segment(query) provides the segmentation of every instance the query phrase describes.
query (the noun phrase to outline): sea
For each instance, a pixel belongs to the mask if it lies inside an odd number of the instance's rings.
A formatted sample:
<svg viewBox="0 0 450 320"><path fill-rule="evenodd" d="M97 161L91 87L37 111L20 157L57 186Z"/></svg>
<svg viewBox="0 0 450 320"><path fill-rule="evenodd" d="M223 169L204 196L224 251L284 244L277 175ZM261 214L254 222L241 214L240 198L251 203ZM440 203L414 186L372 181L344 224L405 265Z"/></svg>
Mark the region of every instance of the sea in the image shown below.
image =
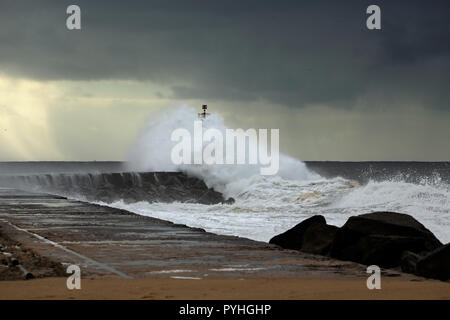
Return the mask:
<svg viewBox="0 0 450 320"><path fill-rule="evenodd" d="M291 228L305 219L315 215L323 215L330 225L342 226L350 216L379 211L390 211L410 214L431 231L444 243L450 242L450 162L421 162L399 161L391 162L369 161L362 162L304 161L285 154L280 154L280 170L276 176L264 176L259 174L259 167L242 165L194 165L174 166L169 160L170 140L167 136L173 129L182 126L189 126L197 114L189 110L182 110L179 115L165 116L148 124L123 162L0 162L0 187L9 187L2 183L2 176L20 175L41 176L43 181L50 175L97 175L114 172L134 172L138 177L141 172L181 171L201 179L210 187L235 200L234 204L223 204L207 205L192 203L163 203L144 201L131 203L120 200L110 203L94 200L93 203L126 210L139 215L154 217L224 235L232 235L267 242L274 236ZM204 125L224 130L225 126L222 118L213 116ZM23 187L35 191L46 191L39 179ZM74 199L83 200L78 193L64 195ZM74 178L67 183L77 183Z"/></svg>

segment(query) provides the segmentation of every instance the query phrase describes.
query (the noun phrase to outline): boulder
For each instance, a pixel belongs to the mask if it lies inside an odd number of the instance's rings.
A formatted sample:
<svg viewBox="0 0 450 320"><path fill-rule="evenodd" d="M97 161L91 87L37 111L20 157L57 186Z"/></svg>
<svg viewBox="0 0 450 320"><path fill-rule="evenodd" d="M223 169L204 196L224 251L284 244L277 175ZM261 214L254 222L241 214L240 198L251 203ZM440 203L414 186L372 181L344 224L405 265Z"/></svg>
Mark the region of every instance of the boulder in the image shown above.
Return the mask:
<svg viewBox="0 0 450 320"><path fill-rule="evenodd" d="M327 254L331 247L333 240L338 228L334 226L327 225L324 217L320 215L316 215L303 221L295 226L291 229L283 233L272 238L268 243L275 244L286 249L294 249L316 254Z"/></svg>
<svg viewBox="0 0 450 320"><path fill-rule="evenodd" d="M405 250L414 250L414 248L422 248L423 239L414 237L379 235L373 235L363 236L352 244L348 244L340 249L339 255L336 255L334 243L332 249L332 256L341 260L347 260L369 265L377 265L381 267L388 268L396 267L400 265L402 255ZM422 252L422 249L417 250Z"/></svg>
<svg viewBox="0 0 450 320"><path fill-rule="evenodd" d="M235 203L235 199L231 197L226 200L221 203L226 204L231 205Z"/></svg>
<svg viewBox="0 0 450 320"><path fill-rule="evenodd" d="M433 234L420 223L412 217L406 214L395 213L391 212L376 212L373 213L350 217L343 227L339 229L333 242L330 254L333 257L342 260L347 260L365 264L373 264L387 268L399 266L401 262L401 258L404 251L409 251L416 254L425 253L437 249L443 245Z"/></svg>
<svg viewBox="0 0 450 320"><path fill-rule="evenodd" d="M301 250L305 252L316 254L324 255L328 255L331 249L332 244L339 228L335 226L329 225L324 223L322 224L314 224L309 227L305 231L303 238Z"/></svg>
<svg viewBox="0 0 450 320"><path fill-rule="evenodd" d="M404 251L402 254L400 264L401 270L406 273L410 273L415 274L417 269L417 263L422 257L412 252L408 251Z"/></svg>
<svg viewBox="0 0 450 320"><path fill-rule="evenodd" d="M342 228L327 225L324 217L319 215L306 219L291 229L270 239L270 243L278 245L283 248L298 250L315 254L327 255L340 260L352 261L368 265L377 265L384 268L401 267L402 271L436 279L450 279L450 250L449 245L444 246L433 234L420 223L409 215L391 212L377 212L350 217Z"/></svg>
<svg viewBox="0 0 450 320"><path fill-rule="evenodd" d="M437 279L442 280L446 280L450 279L450 243L446 245L433 251L421 259L417 263L416 274L424 277Z"/></svg>
<svg viewBox="0 0 450 320"><path fill-rule="evenodd" d="M29 273L26 273L25 278L25 280L35 279L35 276L31 273L27 272Z"/></svg>

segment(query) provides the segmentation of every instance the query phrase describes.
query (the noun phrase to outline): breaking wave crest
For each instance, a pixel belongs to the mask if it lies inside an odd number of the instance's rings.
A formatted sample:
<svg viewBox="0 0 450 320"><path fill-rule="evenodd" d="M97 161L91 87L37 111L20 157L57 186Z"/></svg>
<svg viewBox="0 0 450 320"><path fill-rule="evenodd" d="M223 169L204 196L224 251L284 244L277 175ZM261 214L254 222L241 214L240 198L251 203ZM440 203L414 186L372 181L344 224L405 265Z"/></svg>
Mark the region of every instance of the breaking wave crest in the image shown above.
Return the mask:
<svg viewBox="0 0 450 320"><path fill-rule="evenodd" d="M259 176L259 165L178 165L174 165L171 160L170 155L175 142L170 141L171 133L178 128L187 129L193 137L193 124L198 118L197 114L193 108L183 106L163 114L148 123L129 153L128 171L182 171L188 174L202 179L210 187L230 197L236 196L255 176ZM303 162L284 154L280 154L280 169L277 176L283 179L301 181L317 179L321 177L308 170ZM216 114L212 114L203 121L204 130L212 128L219 130L224 137L226 128L223 118Z"/></svg>
<svg viewBox="0 0 450 320"><path fill-rule="evenodd" d="M448 184L441 181L438 175L426 176L399 175L381 180L357 181L338 177L332 178L325 178L307 169L304 163L287 155L280 155L280 170L276 176L262 176L258 174L258 167L245 165L179 166L171 166L168 157L171 146L167 138L172 130L181 127L189 129L198 115L189 107L182 107L149 124L135 145L130 155L130 169L153 170L179 170L203 179L207 185L236 200L234 205L201 206L192 204L187 206L176 203L170 205L150 204L142 202L127 205L119 201L113 205L141 214L153 216L206 229L213 232L235 235L266 241L276 234L282 232L298 223L302 220L316 214L324 215L331 224L342 225L350 216L381 210L402 212L410 214L423 223L443 241L447 243L450 239L450 190ZM222 118L217 115L213 115L204 121L204 128L213 127L223 131L226 127Z"/></svg>

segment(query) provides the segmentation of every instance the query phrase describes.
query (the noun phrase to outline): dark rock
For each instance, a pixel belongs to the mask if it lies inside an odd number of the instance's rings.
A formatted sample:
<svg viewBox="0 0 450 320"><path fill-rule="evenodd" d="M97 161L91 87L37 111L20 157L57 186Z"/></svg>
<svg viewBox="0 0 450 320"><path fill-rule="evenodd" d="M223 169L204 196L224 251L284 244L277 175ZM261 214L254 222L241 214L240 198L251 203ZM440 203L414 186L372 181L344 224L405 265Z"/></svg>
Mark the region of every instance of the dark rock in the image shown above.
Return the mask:
<svg viewBox="0 0 450 320"><path fill-rule="evenodd" d="M400 264L402 253L406 250L414 250L414 248L421 248L424 239L419 238L399 236L377 235L362 236L358 241L353 244L349 244L341 249L339 253L339 259L353 261L368 265L377 265L381 267L389 268L399 266Z"/></svg>
<svg viewBox="0 0 450 320"><path fill-rule="evenodd" d="M35 278L33 274L28 272L25 276L25 280L35 279L33 278Z"/></svg>
<svg viewBox="0 0 450 320"><path fill-rule="evenodd" d="M235 199L231 197L226 200L222 202L224 203L222 204L227 204L231 205L235 203Z"/></svg>
<svg viewBox="0 0 450 320"><path fill-rule="evenodd" d="M316 215L303 221L291 229L283 233L272 238L269 243L274 244L287 249L301 250L306 252L318 254L327 254L331 247L335 235L338 229L337 227L327 225L324 217L320 215Z"/></svg>
<svg viewBox="0 0 450 320"><path fill-rule="evenodd" d="M390 212L376 212L374 213L351 217L342 228L327 225L324 216L314 216L305 220L289 230L272 238L269 243L275 244L287 249L292 249L317 254L327 255L342 260L347 260L369 265L377 265L384 268L401 267L403 272L412 273L422 276L444 280L450 279L450 244L445 246L427 229L410 215Z"/></svg>
<svg viewBox="0 0 450 320"><path fill-rule="evenodd" d="M331 256L341 260L347 260L367 264L375 264L381 267L393 267L400 266L401 256L404 251L409 251L417 254L432 251L443 245L431 232L411 216L404 214L388 212L376 212L349 218L345 225L339 229L334 240L331 251Z"/></svg>
<svg viewBox="0 0 450 320"><path fill-rule="evenodd" d="M220 203L223 203L225 200L220 193L217 192L212 189L207 189L201 196L197 198L195 202L208 205Z"/></svg>
<svg viewBox="0 0 450 320"><path fill-rule="evenodd" d="M424 257L417 262L417 267L416 274L424 277L437 279L442 280L446 280L450 279L450 243L435 250Z"/></svg>
<svg viewBox="0 0 450 320"><path fill-rule="evenodd" d="M416 273L417 263L422 257L414 253L409 251L406 251L402 253L400 264L402 272L409 273L415 274Z"/></svg>
<svg viewBox="0 0 450 320"><path fill-rule="evenodd" d="M18 259L14 258L11 259L11 263L14 267L15 266L19 265L19 263Z"/></svg>
<svg viewBox="0 0 450 320"><path fill-rule="evenodd" d="M322 224L314 224L307 228L304 234L302 244L301 250L309 253L325 255L329 254L333 242L336 234L339 229L338 227L326 224L326 223Z"/></svg>

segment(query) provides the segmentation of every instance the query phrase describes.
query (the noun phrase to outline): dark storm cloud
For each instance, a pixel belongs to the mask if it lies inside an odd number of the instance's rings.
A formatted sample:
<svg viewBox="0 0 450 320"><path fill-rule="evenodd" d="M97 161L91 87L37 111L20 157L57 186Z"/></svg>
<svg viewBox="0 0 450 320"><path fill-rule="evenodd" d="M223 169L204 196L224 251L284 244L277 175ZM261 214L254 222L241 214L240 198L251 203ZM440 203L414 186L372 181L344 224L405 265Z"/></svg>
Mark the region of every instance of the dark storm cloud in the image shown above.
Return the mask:
<svg viewBox="0 0 450 320"><path fill-rule="evenodd" d="M370 31L365 28L367 1L98 1L0 1L0 70L6 73L45 80L64 79L76 80L121 79L149 80L172 88L174 98L186 99L253 100L263 99L299 108L307 104L324 103L338 107L351 106L360 95L385 95L387 100L393 96L407 97L428 107L449 108L447 88L450 78L450 33L447 18L450 6L447 1L374 1L382 8L382 31ZM65 7L74 3L80 5L82 12L82 31L68 31L65 27Z"/></svg>

